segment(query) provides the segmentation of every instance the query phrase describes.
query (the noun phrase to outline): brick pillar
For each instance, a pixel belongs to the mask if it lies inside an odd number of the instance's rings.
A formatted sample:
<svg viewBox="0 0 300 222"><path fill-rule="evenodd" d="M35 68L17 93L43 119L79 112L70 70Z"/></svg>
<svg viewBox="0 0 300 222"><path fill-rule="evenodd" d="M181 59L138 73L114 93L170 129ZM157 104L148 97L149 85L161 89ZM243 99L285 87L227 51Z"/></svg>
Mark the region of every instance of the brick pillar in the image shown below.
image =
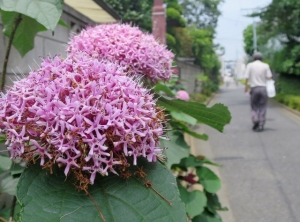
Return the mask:
<svg viewBox="0 0 300 222"><path fill-rule="evenodd" d="M165 9L163 6L163 0L154 0L154 6L152 10L152 33L154 36L160 43L165 44L166 44L166 20Z"/></svg>

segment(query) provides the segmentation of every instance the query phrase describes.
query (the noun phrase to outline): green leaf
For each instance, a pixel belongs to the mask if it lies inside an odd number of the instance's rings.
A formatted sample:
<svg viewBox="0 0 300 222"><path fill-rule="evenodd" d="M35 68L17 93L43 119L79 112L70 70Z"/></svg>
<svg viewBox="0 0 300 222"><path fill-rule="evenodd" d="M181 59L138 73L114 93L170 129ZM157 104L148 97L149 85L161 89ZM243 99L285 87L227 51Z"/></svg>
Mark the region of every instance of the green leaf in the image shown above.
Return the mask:
<svg viewBox="0 0 300 222"><path fill-rule="evenodd" d="M172 111L177 111L182 112L196 119L200 122L208 125L222 132L225 125L229 123L231 119L231 115L227 107L222 104L216 104L213 106L209 108L202 104L196 102L170 99L168 99L164 97L160 97L158 101L158 104L166 108L167 110Z"/></svg>
<svg viewBox="0 0 300 222"><path fill-rule="evenodd" d="M0 136L0 143L5 143L6 141L6 137L4 136Z"/></svg>
<svg viewBox="0 0 300 222"><path fill-rule="evenodd" d="M9 157L0 155L0 171L5 171L9 170L12 164L12 161Z"/></svg>
<svg viewBox="0 0 300 222"><path fill-rule="evenodd" d="M181 163L180 162L180 160L185 157L189 156L190 151L190 147L187 145L185 141L182 133L178 132L171 132L169 136L170 136L170 140L169 141L165 140L160 140L162 148L163 147L165 147L169 148L165 151L165 153L167 157L166 166L170 169L173 164Z"/></svg>
<svg viewBox="0 0 300 222"><path fill-rule="evenodd" d="M46 28L40 24L35 20L27 16L23 15L22 16L22 20L17 29L15 33L12 45L18 50L22 57L28 52L34 48L34 39L37 33L46 30ZM10 37L15 21L19 13L13 12L2 11L2 19L4 26L3 32L5 36Z"/></svg>
<svg viewBox="0 0 300 222"><path fill-rule="evenodd" d="M61 18L58 23L60 25L69 29L70 29L70 26L65 23Z"/></svg>
<svg viewBox="0 0 300 222"><path fill-rule="evenodd" d="M26 168L18 163L13 163L10 169L10 172L12 176L18 175L22 173L24 170Z"/></svg>
<svg viewBox="0 0 300 222"><path fill-rule="evenodd" d="M204 164L215 166L220 167L222 167L222 165L215 163L210 160L206 158L205 158L201 160L203 163Z"/></svg>
<svg viewBox="0 0 300 222"><path fill-rule="evenodd" d="M217 214L216 210L217 211L228 211L228 208L224 207L222 207L220 202L219 201L218 195L214 194L213 194L206 192L207 202L207 207L208 211L209 211L214 214Z"/></svg>
<svg viewBox="0 0 300 222"><path fill-rule="evenodd" d="M209 169L205 167L199 167L196 169L196 173L199 178L200 183L202 184L205 190L211 193L215 193L219 190L221 189L221 182L219 178L214 172Z"/></svg>
<svg viewBox="0 0 300 222"><path fill-rule="evenodd" d="M179 129L179 130L184 132L198 139L204 140L204 141L208 140L208 135L204 134L199 134L195 132L190 130L188 126L187 126L183 123L175 121L170 121L170 123L174 129Z"/></svg>
<svg viewBox="0 0 300 222"><path fill-rule="evenodd" d="M30 17L47 28L48 29L54 30L61 16L63 9L63 1L61 0L0 0L0 8L5 11L17 12Z"/></svg>
<svg viewBox="0 0 300 222"><path fill-rule="evenodd" d="M0 193L6 193L10 195L16 195L16 189L19 179L20 178L14 178L9 174L8 174L1 180L0 185Z"/></svg>
<svg viewBox="0 0 300 222"><path fill-rule="evenodd" d="M204 212L200 215L195 217L195 218L192 219L192 222L222 222L222 220L220 216L218 215L212 215L209 213L205 211L206 212Z"/></svg>
<svg viewBox="0 0 300 222"><path fill-rule="evenodd" d="M184 113L177 111L171 111L170 113L173 118L177 120L185 122L189 124L194 125L197 123L197 120L194 118Z"/></svg>
<svg viewBox="0 0 300 222"><path fill-rule="evenodd" d="M4 208L0 209L0 220L2 222L3 221L3 222L10 221L9 218L10 218L11 211L11 207L9 206L5 206ZM11 221L21 221L19 220L18 220L18 216L21 209L21 208L17 201L15 206L14 213L14 219L12 220ZM12 201L13 197L14 196L3 196L3 199L2 198L0 193L0 201L3 201L1 200L6 199L4 200L10 203ZM4 218L6 220L1 220L2 219Z"/></svg>
<svg viewBox="0 0 300 222"><path fill-rule="evenodd" d="M185 203L186 209L187 212L190 218L192 218L200 214L204 211L204 207L206 206L207 200L207 199L204 193L198 190L192 191L193 192L188 192L179 182L178 184L181 200Z"/></svg>
<svg viewBox="0 0 300 222"><path fill-rule="evenodd" d="M11 208L9 207L4 207L6 208L0 209L0 217L4 218L5 219L7 220L5 221L9 221L10 214ZM1 193L0 195L1 197Z"/></svg>
<svg viewBox="0 0 300 222"><path fill-rule="evenodd" d="M202 163L201 159L197 159L195 156L191 155L187 156L189 157L184 158L181 160L179 165L183 166L187 168L192 167L201 167L203 165L203 161Z"/></svg>
<svg viewBox="0 0 300 222"><path fill-rule="evenodd" d="M167 94L165 95L171 96L175 96L175 95L169 87L161 83L157 83L154 88L155 91L159 93L161 91L165 93Z"/></svg>
<svg viewBox="0 0 300 222"><path fill-rule="evenodd" d="M143 170L147 173L147 180L152 181L152 187L172 203L172 207L152 189L144 187L144 181L133 176L127 180L122 179L118 176L112 175L105 177L98 176L94 185L90 186L89 192L103 215L107 222L113 221L118 222L128 221L132 222L149 221L187 221L186 214L184 208L184 204L180 201L179 193L175 179L171 172L160 163L149 163L144 159L140 158L138 161L139 166L143 166ZM22 221L44 221L42 222L65 221L80 222L84 221L95 222L101 221L97 208L89 196L82 192L78 192L75 188L71 179L66 179L62 169L54 169L54 174L49 174L46 170L42 170L37 163L36 165L31 165L22 173L17 189L17 197L23 207L21 214Z"/></svg>

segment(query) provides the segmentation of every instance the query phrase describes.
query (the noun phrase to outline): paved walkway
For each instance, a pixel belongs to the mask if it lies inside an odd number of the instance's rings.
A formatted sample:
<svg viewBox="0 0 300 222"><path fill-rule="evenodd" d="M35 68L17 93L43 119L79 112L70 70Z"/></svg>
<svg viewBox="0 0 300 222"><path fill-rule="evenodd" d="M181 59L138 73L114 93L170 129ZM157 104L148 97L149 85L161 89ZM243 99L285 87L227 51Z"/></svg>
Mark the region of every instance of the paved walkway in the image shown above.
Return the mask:
<svg viewBox="0 0 300 222"><path fill-rule="evenodd" d="M226 126L224 134L220 133L213 129L206 126L196 129L200 132L206 132L209 136L209 142L195 141L196 152L203 153L224 166L219 170L224 186L220 193L220 197L224 205L230 208L230 212L222 213L223 222L300 222L300 216L300 118L270 100L268 105L267 116L267 121L264 132L258 133L251 130L252 124L250 118L250 113L249 96L245 95L242 86L237 87L232 85L227 88L223 86L210 104L222 103L228 106L233 118L230 125Z"/></svg>

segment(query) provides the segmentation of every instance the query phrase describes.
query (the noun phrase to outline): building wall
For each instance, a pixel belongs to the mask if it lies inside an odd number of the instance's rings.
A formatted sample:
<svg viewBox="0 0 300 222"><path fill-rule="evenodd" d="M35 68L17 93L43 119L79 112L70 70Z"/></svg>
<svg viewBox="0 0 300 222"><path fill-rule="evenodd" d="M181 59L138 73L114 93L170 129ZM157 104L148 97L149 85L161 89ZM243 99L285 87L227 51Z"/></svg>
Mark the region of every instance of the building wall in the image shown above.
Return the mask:
<svg viewBox="0 0 300 222"><path fill-rule="evenodd" d="M185 86L186 90L189 94L197 92L196 91L196 76L202 73L203 73L200 67L195 65L191 64L191 60L187 60L179 58L176 61L179 72L180 79L182 79L181 83Z"/></svg>
<svg viewBox="0 0 300 222"><path fill-rule="evenodd" d="M58 25L52 35L52 31L41 32L37 34L34 41L35 47L22 58L18 52L14 47L11 48L9 60L7 70L6 81L6 85L11 85L14 76L13 72L18 74L21 72L26 74L30 71L30 67L33 69L37 68L41 61L41 57L47 57L48 55L52 56L57 55L66 56L66 47L71 35L79 31L87 25L94 25L95 23L91 20L86 17L65 4L63 13L61 18L70 28L65 27ZM2 68L5 56L7 44L9 39L0 32L0 73L2 72ZM0 29L3 29L2 21L0 19Z"/></svg>

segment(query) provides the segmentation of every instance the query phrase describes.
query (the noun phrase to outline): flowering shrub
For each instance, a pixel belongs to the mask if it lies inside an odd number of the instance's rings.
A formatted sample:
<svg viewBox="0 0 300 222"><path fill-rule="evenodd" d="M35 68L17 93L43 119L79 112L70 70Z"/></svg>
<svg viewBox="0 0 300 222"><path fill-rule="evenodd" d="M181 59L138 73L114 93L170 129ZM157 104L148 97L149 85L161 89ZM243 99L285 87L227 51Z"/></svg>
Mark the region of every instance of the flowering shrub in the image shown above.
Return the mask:
<svg viewBox="0 0 300 222"><path fill-rule="evenodd" d="M220 104L208 108L200 104L178 100L161 95L158 99L139 83L142 76L155 83L159 80L168 80L171 76L173 54L163 46L156 43L153 37L143 33L137 28L126 25L115 24L98 26L85 30L71 40L67 57L64 61L58 57L44 60L38 70L33 71L25 78L16 82L0 99L0 130L6 133L8 149L12 158L18 157L29 162L39 160L41 167L37 164L31 164L24 170L13 169L13 164L0 164L0 170L4 178L0 185L4 187L0 192L16 195L22 210L16 215L20 221L46 221L50 220L90 221L187 221L187 216L195 221L215 213L215 206L209 206L212 202L218 204L215 194L220 186L220 180L202 164L215 164L205 159L200 161L189 156L190 150L183 137L183 132L200 139L207 139L207 135L201 135L190 130L185 123L200 122L211 126L221 131L231 118L227 108ZM172 166L176 166L176 171L195 167L198 179L191 182L204 185L204 191L187 192L179 182L179 190L174 175L167 168L175 170ZM171 148L167 151L169 158L167 164L153 163L161 157L160 139L163 139L164 130L172 127L174 132L170 134L172 141L161 140L161 144ZM169 96L173 94L168 85L160 83L160 87L153 87L154 90L162 91ZM75 180L75 187L86 192L77 192L74 188L74 181L65 179L71 174ZM156 103L165 108L170 121L165 124L165 116L161 108ZM7 156L0 156L0 162L12 163ZM186 99L187 95L180 93L179 98ZM49 168L51 173L45 172L44 168ZM182 179L188 182L185 178L177 177L178 181ZM11 215L13 215L15 206L13 204ZM179 191L186 207L180 199Z"/></svg>
<svg viewBox="0 0 300 222"><path fill-rule="evenodd" d="M42 166L52 166L55 162L64 167L65 176L73 169L79 169L90 174L90 183L93 184L97 173L107 176L109 172L117 174L117 165L122 173L128 165L126 157L132 157L133 164L136 165L138 156L146 157L149 162L155 161L162 150L159 147L159 138L163 133L162 124L164 120L164 115L156 105L151 94L131 77L127 76L124 68L117 64L105 61L101 61L82 55L74 55L63 61L56 56L53 60L45 59L38 70L30 72L28 77L15 83L14 85L0 101L0 119L1 126L6 128L8 149L11 153L12 158L19 157L31 160L40 157Z"/></svg>
<svg viewBox="0 0 300 222"><path fill-rule="evenodd" d="M165 46L158 43L152 35L143 33L140 29L131 26L127 24L108 24L88 28L82 31L69 42L69 46L67 50L70 55L75 55L79 52L85 51L90 56L99 59L106 59L113 62L117 62L121 65L127 67L127 71L133 73L134 75L138 74L146 77L155 83L159 80L170 80L172 73L172 61L174 57L174 54L167 50Z"/></svg>

